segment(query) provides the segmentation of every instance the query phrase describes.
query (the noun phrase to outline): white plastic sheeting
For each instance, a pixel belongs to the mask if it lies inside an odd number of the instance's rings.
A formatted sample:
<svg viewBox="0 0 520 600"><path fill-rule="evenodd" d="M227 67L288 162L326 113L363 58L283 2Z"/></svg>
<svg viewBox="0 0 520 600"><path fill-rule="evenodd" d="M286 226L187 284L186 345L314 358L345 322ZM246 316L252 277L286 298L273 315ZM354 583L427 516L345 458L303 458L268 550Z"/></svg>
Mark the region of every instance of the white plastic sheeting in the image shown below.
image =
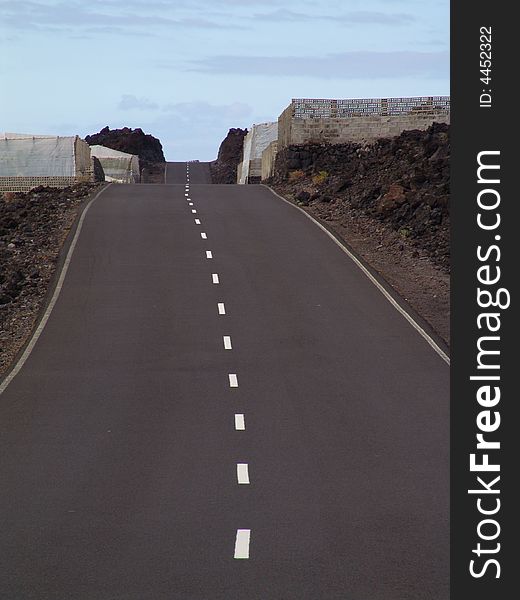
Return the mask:
<svg viewBox="0 0 520 600"><path fill-rule="evenodd" d="M6 134L0 134L0 177L73 177L77 176L76 161L76 142L79 137L34 136L23 134Z"/></svg>
<svg viewBox="0 0 520 600"><path fill-rule="evenodd" d="M135 183L139 182L140 173L139 160L138 156L116 150L99 145L94 145L90 147L92 156L98 158L104 170L106 181L110 181L120 183Z"/></svg>
<svg viewBox="0 0 520 600"><path fill-rule="evenodd" d="M241 171L239 175L238 183L243 184L248 183L249 177L253 176L257 177L261 177L261 164L262 152L274 141L278 140L278 122L270 122L256 125L254 124L244 139L243 152L243 159Z"/></svg>

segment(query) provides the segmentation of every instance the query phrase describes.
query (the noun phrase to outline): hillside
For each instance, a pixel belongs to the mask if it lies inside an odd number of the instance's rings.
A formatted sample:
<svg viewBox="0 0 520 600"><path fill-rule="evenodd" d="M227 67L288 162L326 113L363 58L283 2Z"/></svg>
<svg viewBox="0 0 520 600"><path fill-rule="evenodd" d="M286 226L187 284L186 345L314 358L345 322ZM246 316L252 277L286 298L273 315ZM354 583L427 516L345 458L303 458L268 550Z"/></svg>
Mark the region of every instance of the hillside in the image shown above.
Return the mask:
<svg viewBox="0 0 520 600"><path fill-rule="evenodd" d="M235 184L237 181L237 169L239 164L242 159L242 153L243 141L248 131L247 129L231 128L219 148L217 159L210 164L213 183L222 184Z"/></svg>

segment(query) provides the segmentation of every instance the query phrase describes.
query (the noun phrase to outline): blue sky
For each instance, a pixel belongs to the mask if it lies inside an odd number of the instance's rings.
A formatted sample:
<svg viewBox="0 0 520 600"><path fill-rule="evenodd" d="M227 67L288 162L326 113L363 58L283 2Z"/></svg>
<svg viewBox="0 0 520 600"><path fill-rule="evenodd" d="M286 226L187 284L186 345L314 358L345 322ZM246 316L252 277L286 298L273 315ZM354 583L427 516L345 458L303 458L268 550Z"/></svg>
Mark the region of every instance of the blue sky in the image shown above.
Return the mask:
<svg viewBox="0 0 520 600"><path fill-rule="evenodd" d="M0 131L86 136L104 127L139 127L161 139L168 160L214 160L220 143L230 127L248 127L253 123L275 120L292 98L343 98L436 95L449 94L449 0L153 0L0 0Z"/></svg>

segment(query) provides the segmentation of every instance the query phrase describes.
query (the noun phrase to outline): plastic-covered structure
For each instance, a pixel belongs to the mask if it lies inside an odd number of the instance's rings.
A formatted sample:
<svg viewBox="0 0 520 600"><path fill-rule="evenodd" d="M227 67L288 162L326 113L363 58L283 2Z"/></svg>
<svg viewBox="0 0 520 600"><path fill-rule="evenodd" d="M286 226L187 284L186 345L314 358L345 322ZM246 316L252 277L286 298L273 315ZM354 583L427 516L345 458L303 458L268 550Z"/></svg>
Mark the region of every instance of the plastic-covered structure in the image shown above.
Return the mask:
<svg viewBox="0 0 520 600"><path fill-rule="evenodd" d="M138 183L140 180L140 170L139 157L134 155L99 145L92 145L90 149L92 156L97 158L100 162L105 174L105 180L118 183Z"/></svg>
<svg viewBox="0 0 520 600"><path fill-rule="evenodd" d="M4 133L0 135L0 191L28 191L33 188L42 185L53 187L66 187L75 183L90 181L92 177L92 167L90 150L88 144L78 136L52 136L24 134Z"/></svg>
<svg viewBox="0 0 520 600"><path fill-rule="evenodd" d="M251 126L252 127L244 139L243 150L243 159L238 170L238 183L243 185L252 181L260 181L262 173L262 152L274 141L278 140L278 122L270 122Z"/></svg>

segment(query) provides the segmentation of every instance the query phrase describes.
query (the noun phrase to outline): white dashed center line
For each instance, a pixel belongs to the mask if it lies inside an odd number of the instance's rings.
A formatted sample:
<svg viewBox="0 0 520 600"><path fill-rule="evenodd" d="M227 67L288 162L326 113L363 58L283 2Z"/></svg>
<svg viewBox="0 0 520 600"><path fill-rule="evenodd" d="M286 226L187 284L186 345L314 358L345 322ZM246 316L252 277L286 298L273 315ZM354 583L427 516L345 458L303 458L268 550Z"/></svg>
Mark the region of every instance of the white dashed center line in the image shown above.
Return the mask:
<svg viewBox="0 0 520 600"><path fill-rule="evenodd" d="M197 212L197 210L196 209L192 209L192 214L196 214Z"/></svg>
<svg viewBox="0 0 520 600"><path fill-rule="evenodd" d="M230 387L238 387L238 379L236 374L229 374L229 383Z"/></svg>
<svg viewBox="0 0 520 600"><path fill-rule="evenodd" d="M219 284L219 278L218 274L212 274L212 280L213 284Z"/></svg>
<svg viewBox="0 0 520 600"><path fill-rule="evenodd" d="M237 466L237 478L238 484L250 484L248 465L247 463L238 463Z"/></svg>
<svg viewBox="0 0 520 600"><path fill-rule="evenodd" d="M190 195L187 193L185 193L185 197L188 197Z"/></svg>
<svg viewBox="0 0 520 600"><path fill-rule="evenodd" d="M225 307L224 303L218 303L218 312L220 315L224 315L226 314Z"/></svg>
<svg viewBox="0 0 520 600"><path fill-rule="evenodd" d="M245 422L245 418L244 414L236 414L234 415L235 425L235 430L239 431L243 431L246 429Z"/></svg>
<svg viewBox="0 0 520 600"><path fill-rule="evenodd" d="M195 220L195 224L200 225L201 223L201 222L197 217Z"/></svg>
<svg viewBox="0 0 520 600"><path fill-rule="evenodd" d="M201 234L200 234L202 239L207 239L207 234L205 232L201 232Z"/></svg>
<svg viewBox="0 0 520 600"><path fill-rule="evenodd" d="M250 534L251 530L247 529L238 529L236 535L234 559L248 559L249 557Z"/></svg>
<svg viewBox="0 0 520 600"><path fill-rule="evenodd" d="M193 202L189 202L189 206L194 206Z"/></svg>
<svg viewBox="0 0 520 600"><path fill-rule="evenodd" d="M206 258L211 259L213 258L212 252L210 251L206 251Z"/></svg>
<svg viewBox="0 0 520 600"><path fill-rule="evenodd" d="M224 346L225 349L230 350L232 349L231 338L230 336L223 336L223 340Z"/></svg>

